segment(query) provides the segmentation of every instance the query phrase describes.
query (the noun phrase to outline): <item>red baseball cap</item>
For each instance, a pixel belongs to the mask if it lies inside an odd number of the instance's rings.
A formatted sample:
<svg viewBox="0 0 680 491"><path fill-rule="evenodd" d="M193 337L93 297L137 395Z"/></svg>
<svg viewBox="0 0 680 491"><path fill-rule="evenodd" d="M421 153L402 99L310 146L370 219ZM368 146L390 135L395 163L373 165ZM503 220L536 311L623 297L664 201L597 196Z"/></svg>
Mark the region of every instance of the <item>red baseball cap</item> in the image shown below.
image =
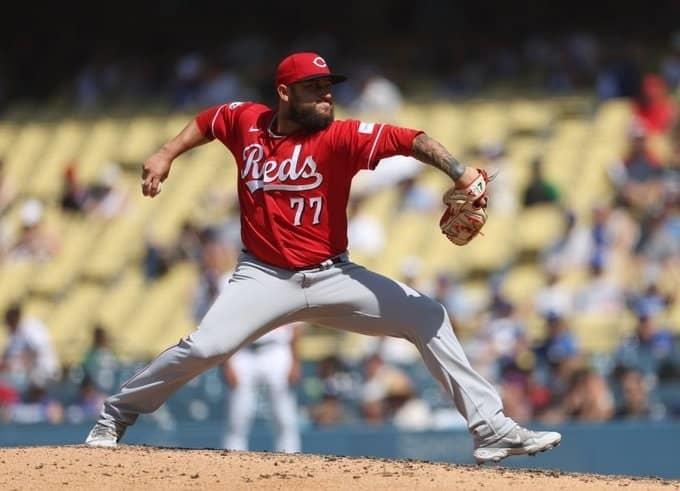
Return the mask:
<svg viewBox="0 0 680 491"><path fill-rule="evenodd" d="M332 74L324 58L316 53L310 52L300 52L289 55L280 62L277 68L275 81L277 86L280 84L289 85L294 83L317 78L329 78L333 84L345 81L347 77L336 74Z"/></svg>

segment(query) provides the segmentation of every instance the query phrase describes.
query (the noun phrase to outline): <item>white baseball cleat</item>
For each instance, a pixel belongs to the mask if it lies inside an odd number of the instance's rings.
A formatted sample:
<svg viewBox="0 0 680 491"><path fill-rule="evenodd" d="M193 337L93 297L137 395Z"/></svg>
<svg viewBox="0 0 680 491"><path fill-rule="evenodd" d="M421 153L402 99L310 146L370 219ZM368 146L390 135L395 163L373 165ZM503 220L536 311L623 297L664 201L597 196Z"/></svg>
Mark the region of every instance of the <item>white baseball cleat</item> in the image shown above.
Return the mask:
<svg viewBox="0 0 680 491"><path fill-rule="evenodd" d="M546 432L532 431L518 425L500 439L490 443L481 445L474 450L473 455L478 465L488 462L498 462L509 456L516 455L534 455L539 452L549 451L561 443L561 435L556 432Z"/></svg>
<svg viewBox="0 0 680 491"><path fill-rule="evenodd" d="M91 430L88 435L85 442L88 446L94 447L111 448L115 448L126 430L122 427L112 426L97 422Z"/></svg>

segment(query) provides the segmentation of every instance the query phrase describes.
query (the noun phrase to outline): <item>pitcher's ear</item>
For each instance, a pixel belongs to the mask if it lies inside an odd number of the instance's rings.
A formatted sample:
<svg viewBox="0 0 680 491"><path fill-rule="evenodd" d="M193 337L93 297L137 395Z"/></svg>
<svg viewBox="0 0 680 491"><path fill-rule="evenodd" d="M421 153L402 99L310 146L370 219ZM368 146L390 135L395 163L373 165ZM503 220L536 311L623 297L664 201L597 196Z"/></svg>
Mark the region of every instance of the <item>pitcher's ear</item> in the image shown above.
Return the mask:
<svg viewBox="0 0 680 491"><path fill-rule="evenodd" d="M289 88L287 85L283 84L279 84L277 87L277 92L278 96L281 100L285 102L289 102Z"/></svg>

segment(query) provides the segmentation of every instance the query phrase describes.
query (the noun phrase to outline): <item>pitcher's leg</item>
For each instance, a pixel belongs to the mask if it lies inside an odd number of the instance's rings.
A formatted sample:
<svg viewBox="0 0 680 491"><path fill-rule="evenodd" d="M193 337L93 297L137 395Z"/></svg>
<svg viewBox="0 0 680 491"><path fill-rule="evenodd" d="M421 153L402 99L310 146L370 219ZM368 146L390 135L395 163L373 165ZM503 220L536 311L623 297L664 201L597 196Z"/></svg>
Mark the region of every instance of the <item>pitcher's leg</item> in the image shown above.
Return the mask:
<svg viewBox="0 0 680 491"><path fill-rule="evenodd" d="M134 423L139 414L153 412L177 390L187 382L227 358L240 347L251 342L277 326L295 320L296 313L306 305L304 296L297 285L287 279L267 274L251 266L239 264L233 278L216 300L196 330L177 344L164 352L122 386L121 391L106 400L99 422L109 426L124 427Z"/></svg>
<svg viewBox="0 0 680 491"><path fill-rule="evenodd" d="M350 264L338 269L342 272L319 283L319 290L323 295L315 296L316 290L307 295L319 306L316 321L329 326L371 335L383 335L405 338L414 343L431 373L451 396L457 408L467 421L469 429L478 442L500 437L512 429L516 423L504 415L500 397L491 384L478 374L471 366L454 332L444 309L439 303L405 285L356 265Z"/></svg>

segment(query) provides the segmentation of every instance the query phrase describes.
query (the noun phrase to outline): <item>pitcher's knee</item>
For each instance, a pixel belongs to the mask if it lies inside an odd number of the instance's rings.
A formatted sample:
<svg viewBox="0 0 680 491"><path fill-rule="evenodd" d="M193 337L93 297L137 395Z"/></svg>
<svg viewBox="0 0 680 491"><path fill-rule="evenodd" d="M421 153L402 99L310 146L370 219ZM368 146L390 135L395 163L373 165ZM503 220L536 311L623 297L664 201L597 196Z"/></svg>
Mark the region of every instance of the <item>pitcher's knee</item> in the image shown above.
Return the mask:
<svg viewBox="0 0 680 491"><path fill-rule="evenodd" d="M197 340L189 336L185 341L191 358L209 363L229 356L232 350L228 346L224 346L223 343L214 342L209 342L205 340Z"/></svg>
<svg viewBox="0 0 680 491"><path fill-rule="evenodd" d="M429 338L435 335L443 325L450 324L447 311L443 305L436 301L428 298L427 301L424 301L416 312L417 317L415 320L415 336L421 338Z"/></svg>
<svg viewBox="0 0 680 491"><path fill-rule="evenodd" d="M442 304L438 302L433 299L428 298L428 300L423 308L422 317L423 315L423 320L434 325L440 325L448 319L448 314L445 308Z"/></svg>

